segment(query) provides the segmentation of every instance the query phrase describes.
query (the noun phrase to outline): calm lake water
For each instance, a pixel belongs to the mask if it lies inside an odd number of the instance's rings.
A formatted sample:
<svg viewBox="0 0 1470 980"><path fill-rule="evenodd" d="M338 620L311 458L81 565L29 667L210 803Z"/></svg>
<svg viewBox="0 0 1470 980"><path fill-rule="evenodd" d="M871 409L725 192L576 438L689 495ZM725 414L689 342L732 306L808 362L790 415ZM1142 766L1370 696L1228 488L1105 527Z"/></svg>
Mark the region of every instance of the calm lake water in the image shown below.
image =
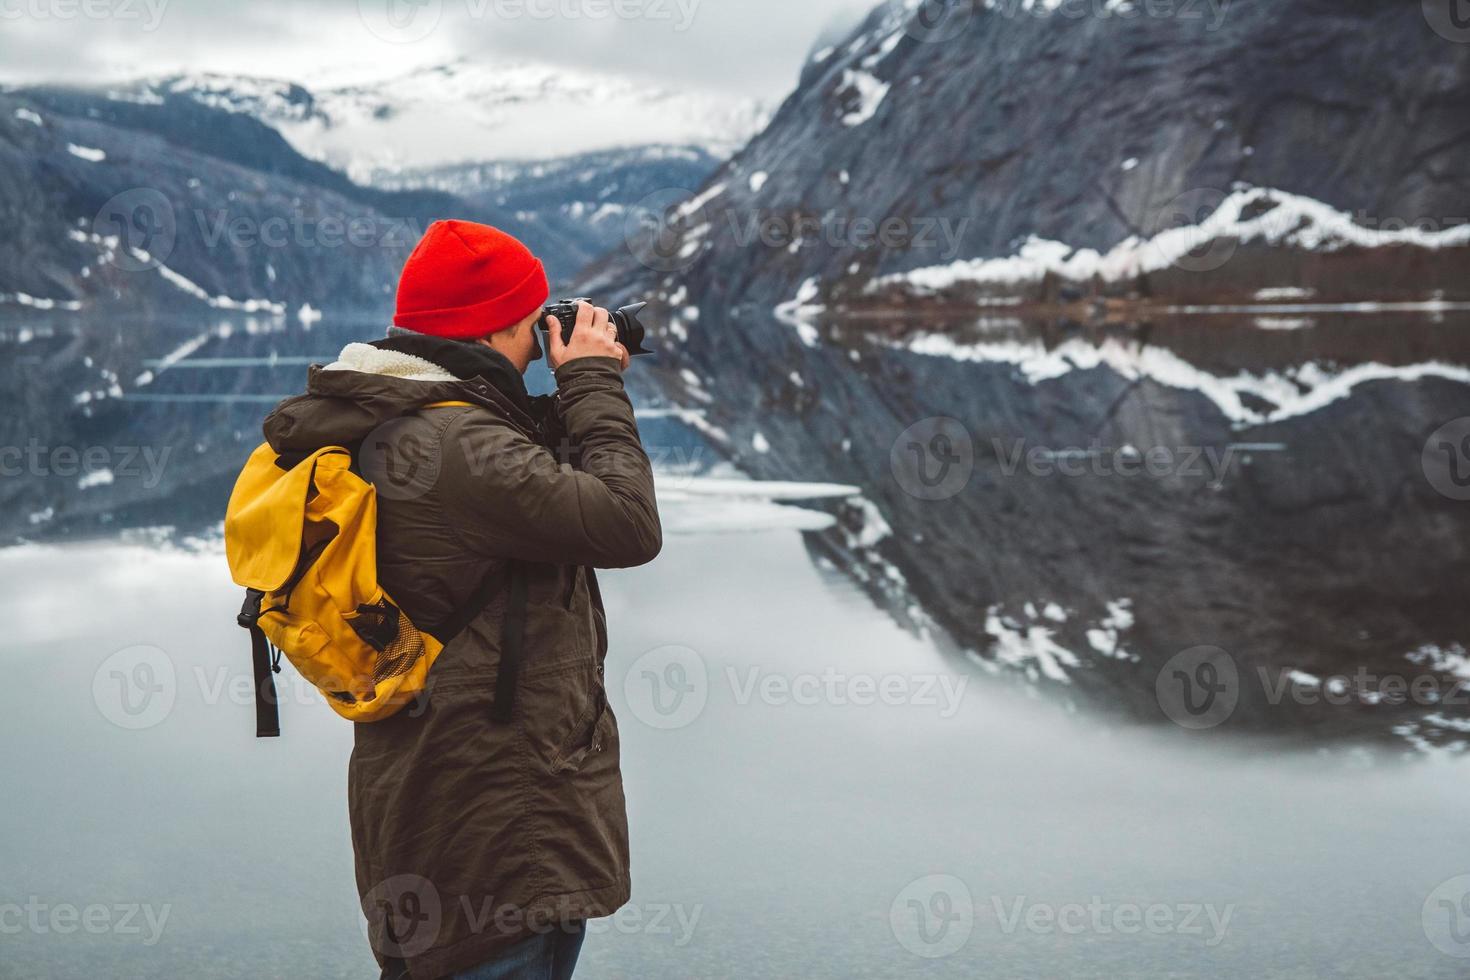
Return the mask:
<svg viewBox="0 0 1470 980"><path fill-rule="evenodd" d="M1470 867L1470 770L1461 762L1375 767L1349 753L1327 759L1176 730L1148 734L1065 713L989 675L974 674L899 630L847 584L812 565L796 532L676 535L653 567L605 577L613 634L608 686L622 726L634 853L634 906L593 933L579 977L597 978L884 977L1465 977L1470 960L1460 905ZM23 547L0 552L7 692L0 720L7 805L0 809L0 977L366 977L376 975L358 919L344 804L351 731L323 706L287 694L282 741L253 740L245 640L232 621L237 602L220 554L114 543ZM652 682L678 679L682 702Z"/></svg>
<svg viewBox="0 0 1470 980"><path fill-rule="evenodd" d="M705 378L708 414L763 478L852 484L862 493L859 526L710 483L683 483L678 466L710 463L705 444L675 423L647 421L644 437L660 447L668 547L653 567L605 576L610 622L609 693L622 724L634 856L634 906L594 930L581 978L873 977L1455 978L1470 975L1470 770L1463 754L1465 707L1278 705L1243 700L1231 724L1191 733L1162 719L1154 685L1162 663L1185 646L1226 645L1242 662L1324 675L1365 661L1392 675L1417 669L1405 656L1432 643L1449 671L1464 669L1467 510L1438 486L1422 458L1430 433L1470 411L1470 334L1461 323L1352 317L1309 322L1191 321L1138 328L983 323L941 336L847 332L811 349L793 339L789 389L762 391L754 375ZM0 323L0 446L36 447L42 467L0 481L4 541L34 542L0 550L0 662L7 672L0 723L0 977L374 977L357 907L344 798L351 730L300 688L288 693L282 741L254 741L246 638L233 622L240 602L213 537L230 483L273 397L300 388L304 365L374 331L358 323L88 321L62 316ZM996 446L1020 439L1053 455L1125 446L1239 453L1229 473L1127 480L1006 471ZM976 445L968 490L939 501L911 493L890 454L907 426L939 415L968 429ZM961 642L940 645L894 619L947 626ZM59 446L103 455L69 463L52 454ZM1422 743L1427 762L1401 761Z"/></svg>

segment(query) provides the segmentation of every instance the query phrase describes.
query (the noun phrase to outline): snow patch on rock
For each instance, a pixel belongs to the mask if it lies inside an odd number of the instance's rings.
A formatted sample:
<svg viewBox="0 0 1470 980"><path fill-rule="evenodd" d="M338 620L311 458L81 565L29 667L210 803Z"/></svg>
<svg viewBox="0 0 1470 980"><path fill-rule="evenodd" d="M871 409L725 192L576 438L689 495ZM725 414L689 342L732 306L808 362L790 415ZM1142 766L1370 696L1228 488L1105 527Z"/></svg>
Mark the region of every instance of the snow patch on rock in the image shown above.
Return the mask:
<svg viewBox="0 0 1470 980"><path fill-rule="evenodd" d="M77 487L84 490L95 487L111 485L115 482L115 476L112 470L104 467L88 471L77 480Z"/></svg>
<svg viewBox="0 0 1470 980"><path fill-rule="evenodd" d="M992 639L991 651L996 662L1025 671L1034 681L1042 677L1063 684L1071 684L1067 670L1080 667L1080 662L1074 654L1054 641L1054 631L1049 627L1034 624L1022 625L1002 615L1000 606L992 606L987 612L985 631Z"/></svg>
<svg viewBox="0 0 1470 980"><path fill-rule="evenodd" d="M856 105L841 117L843 124L848 127L857 127L871 120L890 91L891 84L882 81L868 71L846 69L836 95L839 100L856 99Z"/></svg>
<svg viewBox="0 0 1470 980"><path fill-rule="evenodd" d="M1369 228L1356 223L1350 214L1308 197L1270 189L1250 188L1229 194L1216 210L1199 224L1171 228L1149 238L1129 237L1105 253L1032 236L1014 256L961 260L946 265L926 267L875 279L868 290L897 285L922 293L933 293L960 285L1012 285L1038 282L1049 274L1072 281L1125 281L1170 267L1208 242L1229 239L1245 244L1256 243L1330 252L1350 247L1377 248L1400 244L1435 249L1470 245L1470 224L1432 230L1417 227L1389 230Z"/></svg>
<svg viewBox="0 0 1470 980"><path fill-rule="evenodd" d="M72 143L67 143L67 149L70 154L78 158L89 162L98 163L105 161L107 156L103 150L95 148L87 147Z"/></svg>

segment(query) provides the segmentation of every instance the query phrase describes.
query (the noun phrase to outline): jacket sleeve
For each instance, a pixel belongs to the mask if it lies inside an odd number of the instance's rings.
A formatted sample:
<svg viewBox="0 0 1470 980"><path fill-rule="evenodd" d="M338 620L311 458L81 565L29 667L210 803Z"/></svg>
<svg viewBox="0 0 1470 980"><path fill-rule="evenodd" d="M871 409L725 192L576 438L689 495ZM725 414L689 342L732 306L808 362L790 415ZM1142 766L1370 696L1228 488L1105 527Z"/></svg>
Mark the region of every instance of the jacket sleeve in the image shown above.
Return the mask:
<svg viewBox="0 0 1470 980"><path fill-rule="evenodd" d="M438 487L446 514L468 545L481 555L547 563L586 565L601 568L633 567L652 561L661 550L662 538L650 462L640 440L633 411L615 361L588 357L565 364L556 372L559 388L557 397L566 437L581 451L581 469L574 471L559 464L551 452L489 413L474 411L461 414L444 430Z"/></svg>

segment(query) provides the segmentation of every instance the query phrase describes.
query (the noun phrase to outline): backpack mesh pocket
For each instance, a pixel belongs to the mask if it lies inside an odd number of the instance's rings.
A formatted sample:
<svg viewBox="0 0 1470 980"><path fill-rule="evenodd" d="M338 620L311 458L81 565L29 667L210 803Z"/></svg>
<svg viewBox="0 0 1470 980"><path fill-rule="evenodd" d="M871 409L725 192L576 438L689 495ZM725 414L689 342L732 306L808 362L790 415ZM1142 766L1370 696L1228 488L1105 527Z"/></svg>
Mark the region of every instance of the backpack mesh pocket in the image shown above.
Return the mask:
<svg viewBox="0 0 1470 980"><path fill-rule="evenodd" d="M422 634L402 612L390 602L384 599L372 605L360 605L355 614L349 617L349 623L360 638L378 653L372 675L374 684L408 673L426 653L426 645Z"/></svg>

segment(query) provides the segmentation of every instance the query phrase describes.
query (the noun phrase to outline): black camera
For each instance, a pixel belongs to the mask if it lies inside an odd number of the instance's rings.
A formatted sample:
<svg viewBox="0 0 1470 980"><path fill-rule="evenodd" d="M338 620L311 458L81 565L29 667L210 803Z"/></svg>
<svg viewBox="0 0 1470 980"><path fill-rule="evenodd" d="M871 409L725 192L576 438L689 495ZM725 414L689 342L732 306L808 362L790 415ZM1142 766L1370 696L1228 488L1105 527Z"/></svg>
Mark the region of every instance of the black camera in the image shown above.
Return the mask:
<svg viewBox="0 0 1470 980"><path fill-rule="evenodd" d="M610 322L616 327L616 339L632 356L649 355L654 353L643 346L646 329L637 316L646 307L647 303L638 303L618 309L610 314ZM542 331L550 331L549 317L556 317L561 327L564 344L570 342L574 331L579 303L588 303L592 306L591 300L584 298L562 299L545 307L538 325Z"/></svg>

